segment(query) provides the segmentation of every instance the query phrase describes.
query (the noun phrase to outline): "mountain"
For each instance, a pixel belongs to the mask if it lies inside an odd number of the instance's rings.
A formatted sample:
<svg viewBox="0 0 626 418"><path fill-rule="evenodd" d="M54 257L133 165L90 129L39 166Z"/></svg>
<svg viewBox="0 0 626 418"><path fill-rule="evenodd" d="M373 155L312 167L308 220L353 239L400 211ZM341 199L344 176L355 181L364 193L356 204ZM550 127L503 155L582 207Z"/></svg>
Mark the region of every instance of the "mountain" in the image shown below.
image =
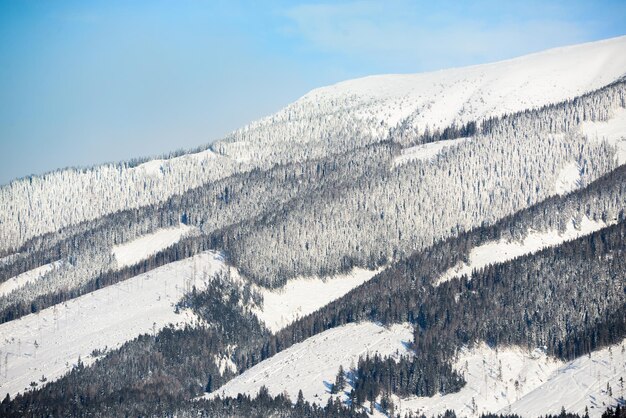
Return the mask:
<svg viewBox="0 0 626 418"><path fill-rule="evenodd" d="M602 41L551 50L501 62L420 74L365 77L314 90L277 113L192 152L81 169L66 169L18 180L0 188L0 392L10 395L0 406L2 416L368 416L406 414L477 416L483 414L558 415L563 407L574 414L596 416L624 402L626 318L626 158L626 36Z"/></svg>

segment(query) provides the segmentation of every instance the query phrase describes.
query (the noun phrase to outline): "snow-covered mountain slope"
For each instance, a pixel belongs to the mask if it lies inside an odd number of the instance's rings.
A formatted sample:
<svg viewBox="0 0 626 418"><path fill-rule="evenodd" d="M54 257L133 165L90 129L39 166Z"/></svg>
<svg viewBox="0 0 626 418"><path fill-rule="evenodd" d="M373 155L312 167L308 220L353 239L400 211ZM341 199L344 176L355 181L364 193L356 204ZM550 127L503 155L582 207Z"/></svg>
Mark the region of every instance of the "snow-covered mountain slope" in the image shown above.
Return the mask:
<svg viewBox="0 0 626 418"><path fill-rule="evenodd" d="M449 409L454 410L458 416L469 417L476 417L483 413L493 412L504 408L545 383L554 372L564 365L561 361L546 356L544 352L539 349L529 352L516 347L493 349L484 344L471 349L462 349L454 368L462 373L466 381L466 385L458 392L445 395L437 395L433 397L415 397L400 399L396 397L396 405L402 405L403 410L423 413L427 416L435 416L443 413Z"/></svg>
<svg viewBox="0 0 626 418"><path fill-rule="evenodd" d="M418 411L428 416L442 414L448 409L454 410L458 416L476 417L483 413L516 414L525 417L535 417L550 413L557 415L564 406L568 412L584 414L587 406L590 417L600 417L607 407L616 405L619 398L626 395L626 390L619 378L626 379L626 340L618 344L592 353L567 363L548 357L539 349L529 352L514 347L495 350L483 345L470 350L463 349L455 365L456 370L463 371L467 384L459 392L442 396L408 398L396 401L396 405L401 404L404 410Z"/></svg>
<svg viewBox="0 0 626 418"><path fill-rule="evenodd" d="M536 107L574 97L609 84L626 74L626 36L597 42L555 49L502 62L412 75L386 75L361 78L314 90L277 113L236 131L212 147L216 152L204 151L167 160L153 160L135 167L109 164L88 169L67 169L15 181L0 188L0 251L17 247L32 237L117 211L165 201L173 195L234 173L257 167L268 167L277 163L308 159L378 141L388 137L390 130L401 124L415 132L438 128Z"/></svg>
<svg viewBox="0 0 626 418"><path fill-rule="evenodd" d="M8 393L12 396L29 388L31 382L39 382L42 376L51 381L63 375L76 364L79 357L87 364L95 359L90 355L94 350L113 349L144 333L155 333L168 324L194 323L198 319L189 311L176 312L175 305L185 293L189 292L194 286L199 290L203 289L207 280L226 267L220 255L210 252L167 265L116 284L10 322L0 325L0 394Z"/></svg>
<svg viewBox="0 0 626 418"><path fill-rule="evenodd" d="M205 396L210 397L223 395L236 397L238 393L256 394L264 384L272 395L277 395L286 391L295 403L300 388L306 400L324 405L330 396L330 386L334 381L340 365L347 371L356 364L360 356L377 353L387 356L408 354L407 344L412 338L412 327L408 325L395 325L388 328L369 322L353 323L325 331L289 348L258 364L232 380L214 392Z"/></svg>
<svg viewBox="0 0 626 418"><path fill-rule="evenodd" d="M582 217L579 225L575 225L573 221L569 222L565 231L560 233L556 230L543 232L531 231L522 242L501 240L487 243L471 249L469 263L462 263L448 270L437 279L435 283L438 284L463 275L471 275L472 271L488 266L490 264L500 263L511 260L517 257L539 251L545 248L559 245L567 241L572 240L599 230L606 226L605 222L591 220L586 217Z"/></svg>
<svg viewBox="0 0 626 418"><path fill-rule="evenodd" d="M194 228L181 223L179 226L170 228L162 229L150 234L145 235L129 242L112 247L112 252L117 264L118 268L134 265L149 256L177 242L184 236L194 230Z"/></svg>
<svg viewBox="0 0 626 418"><path fill-rule="evenodd" d="M602 87L626 75L626 36L596 42L553 49L501 62L418 74L372 76L343 82L314 90L274 115L251 124L237 131L218 147L224 154L233 155L248 151L253 155L262 155L261 146L284 141L307 142L337 136L332 123L314 128L312 121L325 121L343 108L342 117L355 119L374 138L386 135L389 129L403 122L419 130L442 128L541 106L562 101ZM275 151L267 149L266 154ZM336 126L343 127L339 121ZM228 142L234 143L230 148Z"/></svg>
<svg viewBox="0 0 626 418"><path fill-rule="evenodd" d="M563 406L566 410L583 415L587 406L590 417L600 417L608 406L615 406L620 398L626 400L626 340L620 343L592 353L588 356L584 356L566 364L551 374L546 382L508 407L500 411L525 416L537 416L548 413L558 414Z"/></svg>
<svg viewBox="0 0 626 418"><path fill-rule="evenodd" d="M256 307L252 310L271 332L277 332L292 322L313 312L366 282L381 270L355 269L349 273L325 278L309 277L290 280L286 285L278 289L269 289L257 286L255 287L263 297L263 305L261 309Z"/></svg>

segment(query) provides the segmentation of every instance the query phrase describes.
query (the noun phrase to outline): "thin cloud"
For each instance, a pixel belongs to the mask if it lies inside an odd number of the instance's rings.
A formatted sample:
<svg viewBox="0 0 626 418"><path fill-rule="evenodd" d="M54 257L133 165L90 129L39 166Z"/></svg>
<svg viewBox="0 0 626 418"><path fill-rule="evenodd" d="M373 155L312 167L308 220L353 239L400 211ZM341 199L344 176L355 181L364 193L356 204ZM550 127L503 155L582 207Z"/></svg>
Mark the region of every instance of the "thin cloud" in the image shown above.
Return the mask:
<svg viewBox="0 0 626 418"><path fill-rule="evenodd" d="M547 17L537 18L528 15L522 20L510 18L494 21L486 10L484 18L461 16L464 10L452 8L448 14L404 2L391 2L384 4L366 1L332 4L319 3L298 5L283 12L290 22L289 33L299 37L311 47L322 52L341 55L369 64L384 61L382 67L391 69L396 66L400 71L417 71L501 59L556 46L581 42L589 37L588 30L578 22Z"/></svg>

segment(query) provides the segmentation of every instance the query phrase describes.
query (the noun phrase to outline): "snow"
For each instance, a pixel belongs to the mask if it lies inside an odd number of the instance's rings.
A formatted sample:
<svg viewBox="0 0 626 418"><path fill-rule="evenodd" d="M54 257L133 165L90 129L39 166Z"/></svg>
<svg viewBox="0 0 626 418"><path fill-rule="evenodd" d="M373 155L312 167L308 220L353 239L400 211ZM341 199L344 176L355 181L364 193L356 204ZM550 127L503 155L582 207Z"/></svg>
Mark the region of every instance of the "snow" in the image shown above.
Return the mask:
<svg viewBox="0 0 626 418"><path fill-rule="evenodd" d="M581 184L581 176L580 169L579 165L575 162L570 162L563 167L559 172L555 186L556 192L560 195L564 195L579 188Z"/></svg>
<svg viewBox="0 0 626 418"><path fill-rule="evenodd" d="M347 371L357 363L360 356L371 355L377 352L385 356L409 353L405 344L412 340L412 328L408 325L395 325L388 328L371 322L354 323L331 329L311 337L300 343L296 344L249 369L206 397L210 398L218 395L235 396L239 393L257 394L261 386L265 385L271 394L277 395L286 391L294 403L297 397L300 388L306 400L325 405L330 394L329 387L334 381L340 365Z"/></svg>
<svg viewBox="0 0 626 418"><path fill-rule="evenodd" d="M255 288L262 294L264 301L262 309L254 308L253 311L262 322L273 332L278 331L297 319L312 313L332 301L340 297L369 280L381 270L355 269L351 273L324 278L299 278L290 280L286 285L279 289Z"/></svg>
<svg viewBox="0 0 626 418"><path fill-rule="evenodd" d="M212 150L206 150L197 153L187 154L169 159L154 159L138 165L137 167L131 168L131 170L151 176L162 175L169 168L181 162L188 162L201 163L206 160L218 157Z"/></svg>
<svg viewBox="0 0 626 418"><path fill-rule="evenodd" d="M157 332L168 324L194 323L198 319L191 313L186 311L176 314L174 305L194 286L199 289L203 289L207 279L225 267L220 255L210 252L206 252L193 257L164 266L36 313L0 325L0 394L8 393L12 396L25 390L31 381L38 381L43 374L49 381L59 378L75 364L79 357L87 364L95 360L90 355L94 349L115 348L142 334Z"/></svg>
<svg viewBox="0 0 626 418"><path fill-rule="evenodd" d="M119 245L113 247L112 252L117 262L117 267L120 268L131 266L168 247L176 243L185 235L194 230L194 227L185 225L181 223L179 226L159 230L123 244Z"/></svg>
<svg viewBox="0 0 626 418"><path fill-rule="evenodd" d="M588 408L590 417L600 417L608 406L615 406L620 398L626 398L625 383L621 383L620 379L626 380L626 339L621 343L595 352L588 356L584 356L566 364L551 374L549 380L508 407L500 411L528 416L537 416L549 413L558 414L563 406L569 412L584 414L586 406ZM612 395L607 392L607 383L610 387Z"/></svg>
<svg viewBox="0 0 626 418"><path fill-rule="evenodd" d="M0 297L4 296L21 287L28 283L36 281L43 277L47 273L60 266L61 262L54 262L39 267L23 273L17 276L11 278L0 284Z"/></svg>
<svg viewBox="0 0 626 418"><path fill-rule="evenodd" d="M626 36L601 41L553 49L500 62L426 73L402 75L380 75L351 80L314 90L303 97L299 102L322 103L351 99L355 110L363 119L371 117L392 127L413 113L413 123L423 131L427 125L431 128L445 128L455 122L459 124L563 101L602 87L618 79L626 73Z"/></svg>
<svg viewBox="0 0 626 418"><path fill-rule="evenodd" d="M470 251L469 264L463 263L451 268L436 280L437 285L463 275L471 275L473 270L482 268L491 264L500 263L510 260L523 255L532 253L551 246L555 246L567 241L575 239L601 229L607 225L603 222L590 220L588 217L583 217L577 229L573 221L569 222L565 231L559 234L558 231L552 230L544 232L531 231L522 242L502 240L489 242L474 248Z"/></svg>
<svg viewBox="0 0 626 418"><path fill-rule="evenodd" d="M590 140L595 141L605 140L617 148L617 165L626 164L626 108L618 108L615 112L612 118L604 122L583 122L581 125L581 130Z"/></svg>
<svg viewBox="0 0 626 418"><path fill-rule="evenodd" d="M549 357L540 349L529 352L516 347L493 349L484 344L471 349L463 348L454 366L455 370L463 374L467 384L458 392L445 395L436 395L432 397L414 397L405 398L400 401L396 398L395 405L401 405L404 414L408 411L421 412L428 416L442 414L448 409L453 409L458 416L471 416L476 417L483 413L498 411L546 382L551 374L564 364L560 361Z"/></svg>
<svg viewBox="0 0 626 418"><path fill-rule="evenodd" d="M460 144L471 139L472 138L457 138L459 139L445 140L415 146L403 149L401 155L396 157L393 163L395 167L411 161L422 160L431 160L439 154L443 149Z"/></svg>

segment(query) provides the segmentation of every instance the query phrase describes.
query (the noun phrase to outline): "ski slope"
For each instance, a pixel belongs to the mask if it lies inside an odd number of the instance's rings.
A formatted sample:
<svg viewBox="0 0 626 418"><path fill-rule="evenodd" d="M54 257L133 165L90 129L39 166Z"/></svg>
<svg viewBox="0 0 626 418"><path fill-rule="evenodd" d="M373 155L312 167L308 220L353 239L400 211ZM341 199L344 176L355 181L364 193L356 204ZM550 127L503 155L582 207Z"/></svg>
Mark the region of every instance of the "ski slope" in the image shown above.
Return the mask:
<svg viewBox="0 0 626 418"><path fill-rule="evenodd" d="M254 307L253 311L256 315L272 332L276 332L288 325L292 322L313 312L345 294L364 283L383 269L369 270L358 268L347 274L324 278L299 278L288 281L286 285L278 289L269 289L256 286L256 290L262 294L264 300L262 308Z"/></svg>
<svg viewBox="0 0 626 418"><path fill-rule="evenodd" d="M155 333L168 324L192 323L197 320L193 314L186 311L175 313L175 304L194 286L201 290L216 272L226 267L218 254L208 252L181 261L175 262L41 311L0 325L0 396L8 393L12 396L27 389L31 381L37 382L43 375L50 381L60 377L76 363L79 357L87 364L95 359L90 355L94 349L117 348L125 342L145 333Z"/></svg>
<svg viewBox="0 0 626 418"><path fill-rule="evenodd" d="M206 397L210 398L218 395L236 397L238 393L256 394L264 384L272 395L277 395L286 391L294 403L301 388L305 400L325 405L330 395L330 386L334 381L340 365L347 371L357 363L359 356L377 353L387 356L408 353L406 345L412 338L412 328L408 325L397 325L387 328L371 322L358 323L354 323L331 329L316 335L281 352L249 369Z"/></svg>
<svg viewBox="0 0 626 418"><path fill-rule="evenodd" d="M473 270L483 268L491 264L500 263L510 260L523 255L533 253L548 247L559 245L567 241L572 240L591 233L603 228L607 225L603 222L590 220L589 218L583 217L577 230L572 220L568 224L566 229L562 234L555 230L544 232L531 231L522 242L502 240L489 242L474 248L470 251L469 263L461 263L448 270L437 279L434 283L437 285L463 275L470 276Z"/></svg>
<svg viewBox="0 0 626 418"><path fill-rule="evenodd" d="M626 164L626 108L618 108L615 112L612 118L607 121L601 122L594 122L586 121L581 124L581 130L590 140L595 141L605 140L609 143L617 148L617 165Z"/></svg>
<svg viewBox="0 0 626 418"><path fill-rule="evenodd" d="M145 235L136 239L120 245L112 247L112 253L116 260L118 269L128 266L131 266L168 247L178 242L181 238L195 229L195 228L181 223L179 226L170 228L162 229L150 234Z"/></svg>

